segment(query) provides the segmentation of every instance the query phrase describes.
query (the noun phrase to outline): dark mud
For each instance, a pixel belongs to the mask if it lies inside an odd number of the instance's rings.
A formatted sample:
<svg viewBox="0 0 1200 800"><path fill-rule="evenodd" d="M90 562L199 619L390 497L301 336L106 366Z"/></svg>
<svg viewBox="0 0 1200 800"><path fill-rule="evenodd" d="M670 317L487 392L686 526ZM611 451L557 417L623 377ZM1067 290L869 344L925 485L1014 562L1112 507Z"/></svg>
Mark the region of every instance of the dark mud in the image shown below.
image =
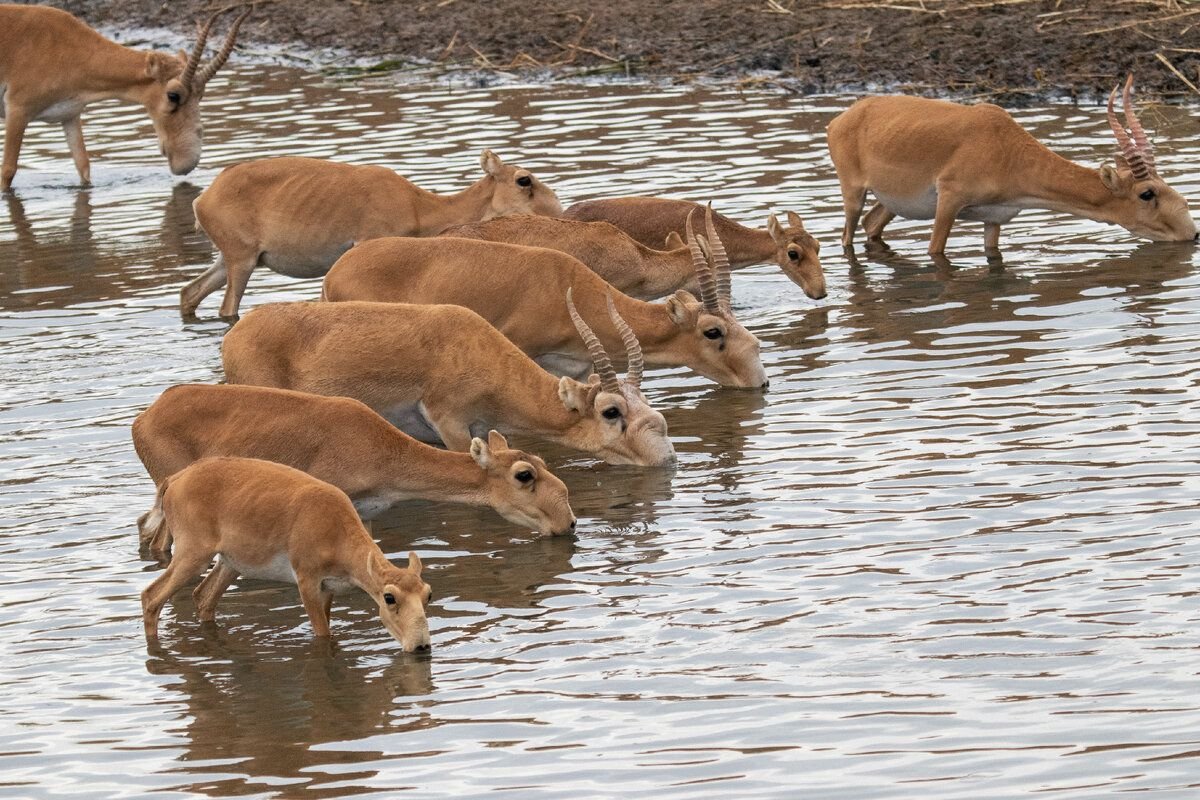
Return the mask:
<svg viewBox="0 0 1200 800"><path fill-rule="evenodd" d="M284 0L260 4L246 30L246 40L340 48L375 61L374 71L384 72L434 64L452 70L527 72L536 78L604 74L687 80L706 78L776 85L800 93L866 90L893 90L1001 98L1011 103L1030 97L1103 95L1127 70L1134 70L1141 91L1169 98L1195 97L1200 80L1200 7L1188 0L919 0L806 2L802 0L691 0L582 2L578 0L430 0L421 3L386 0ZM185 33L216 4L195 0L66 0L55 3L95 25L164 27Z"/></svg>

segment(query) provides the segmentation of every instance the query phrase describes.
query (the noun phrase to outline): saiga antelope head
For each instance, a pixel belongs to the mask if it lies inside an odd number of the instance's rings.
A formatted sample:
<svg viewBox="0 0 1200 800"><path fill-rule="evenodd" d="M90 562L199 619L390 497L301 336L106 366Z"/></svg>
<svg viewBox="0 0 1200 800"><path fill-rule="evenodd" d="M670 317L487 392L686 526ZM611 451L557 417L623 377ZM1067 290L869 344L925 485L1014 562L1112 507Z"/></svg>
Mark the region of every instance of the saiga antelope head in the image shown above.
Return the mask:
<svg viewBox="0 0 1200 800"><path fill-rule="evenodd" d="M176 56L160 53L149 53L145 71L155 84L143 102L153 124L162 154L167 158L171 173L178 175L187 174L195 168L201 157L203 129L199 106L207 83L225 63L233 49L240 26L253 8L248 6L234 21L219 52L210 60L202 64L201 59L210 32L215 22L227 9L215 12L200 29L196 43L190 55L181 51Z"/></svg>

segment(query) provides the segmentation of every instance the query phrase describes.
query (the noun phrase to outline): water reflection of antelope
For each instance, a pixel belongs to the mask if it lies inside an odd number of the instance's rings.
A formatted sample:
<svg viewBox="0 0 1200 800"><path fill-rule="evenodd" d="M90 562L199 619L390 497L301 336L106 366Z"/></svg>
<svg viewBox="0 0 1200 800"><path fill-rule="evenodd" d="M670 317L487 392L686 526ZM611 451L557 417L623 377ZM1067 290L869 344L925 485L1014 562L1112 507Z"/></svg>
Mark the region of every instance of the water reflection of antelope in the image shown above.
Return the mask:
<svg viewBox="0 0 1200 800"><path fill-rule="evenodd" d="M344 781L356 778L365 780L376 773L368 764L383 754L364 748L323 748L327 744L353 742L382 733L394 734L431 728L441 723L415 704L435 690L429 656L389 656L381 665L327 641L295 639L265 642L253 625L206 627L202 636L182 637L168 649L154 648L146 662L148 672L173 679L164 683L165 706L178 698L182 705L177 717L184 750L175 769L195 784L177 787L190 794L213 796L245 795L248 791L278 791L282 780L293 793L303 790L305 797L344 797Z"/></svg>
<svg viewBox="0 0 1200 800"><path fill-rule="evenodd" d="M853 338L866 342L909 342L924 350L936 349L935 342L953 328L967 326L1014 338L1007 346L989 352L998 358L997 364L1022 363L1033 351L1021 343L1038 341L1044 331L1021 312L1034 308L1055 308L1088 298L1088 291L1100 287L1121 287L1124 313L1142 314L1167 283L1191 274L1195 248L1189 243L1147 242L1120 256L1097 261L1043 265L1035 271L1005 266L994 260L985 268L954 268L943 260L923 261L911 259L885 248L869 247L866 262L851 256L849 274L849 312L845 322ZM997 298L1032 295L1031 299L1020 302L998 301ZM867 263L886 266L887 270L868 270ZM896 313L901 309L917 313Z"/></svg>
<svg viewBox="0 0 1200 800"><path fill-rule="evenodd" d="M143 290L170 284L178 280L174 268L180 263L206 262L211 256L211 247L205 236L195 231L191 204L201 190L190 182L175 184L163 205L157 247L150 239L100 238L93 234L94 199L90 190L75 191L66 230L55 224L67 215L56 207L52 214L30 215L20 194L9 191L3 198L14 236L0 238L0 263L7 265L0 272L0 307L60 307L71 304L88 303L129 296L131 289Z"/></svg>

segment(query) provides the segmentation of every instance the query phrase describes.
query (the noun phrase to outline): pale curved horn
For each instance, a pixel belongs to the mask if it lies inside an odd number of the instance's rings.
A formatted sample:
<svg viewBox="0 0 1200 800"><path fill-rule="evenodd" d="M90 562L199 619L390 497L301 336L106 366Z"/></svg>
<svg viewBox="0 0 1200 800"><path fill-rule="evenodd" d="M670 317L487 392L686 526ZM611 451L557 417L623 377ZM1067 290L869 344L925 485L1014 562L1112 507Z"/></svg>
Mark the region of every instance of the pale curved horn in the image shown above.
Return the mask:
<svg viewBox="0 0 1200 800"><path fill-rule="evenodd" d="M1129 72L1124 88L1122 97L1123 103L1123 110L1128 129L1132 137L1134 144L1140 153L1150 174L1156 174L1156 167L1153 154L1153 147L1146 134L1135 112L1131 98L1133 81L1133 75Z"/></svg>
<svg viewBox="0 0 1200 800"><path fill-rule="evenodd" d="M1137 179L1142 180L1149 177L1149 172L1136 146L1116 117L1114 106L1116 94L1120 88L1118 84L1111 92L1108 100L1107 111L1107 119L1119 145L1123 158Z"/></svg>
<svg viewBox="0 0 1200 800"><path fill-rule="evenodd" d="M617 312L610 293L607 297L608 313L625 346L628 366L627 373L627 383L636 388L640 387L644 365L644 360L641 347L636 335L627 323Z"/></svg>
<svg viewBox="0 0 1200 800"><path fill-rule="evenodd" d="M716 281L717 298L727 310L731 307L731 267L727 254L715 228L711 200L706 207L706 238Z"/></svg>
<svg viewBox="0 0 1200 800"><path fill-rule="evenodd" d="M715 279L712 269L707 257L701 248L693 229L692 217L695 213L693 209L689 214L685 223L686 241L691 254L693 269L699 284L703 304L710 313L719 313L719 304Z"/></svg>
<svg viewBox="0 0 1200 800"><path fill-rule="evenodd" d="M569 314L590 355L596 372L600 376L602 388L608 392L620 394L619 381L611 361L602 344L592 330L582 318L578 312L573 302L573 287L568 289L566 295Z"/></svg>
<svg viewBox="0 0 1200 800"><path fill-rule="evenodd" d="M197 41L187 61L179 81L192 92L192 82L201 58L212 27L217 19L224 13L225 8L212 14L204 25L199 29Z"/></svg>
<svg viewBox="0 0 1200 800"><path fill-rule="evenodd" d="M228 33L221 49L198 73L199 85L201 89L225 63L232 51L241 25L254 8L251 4L235 20Z"/></svg>

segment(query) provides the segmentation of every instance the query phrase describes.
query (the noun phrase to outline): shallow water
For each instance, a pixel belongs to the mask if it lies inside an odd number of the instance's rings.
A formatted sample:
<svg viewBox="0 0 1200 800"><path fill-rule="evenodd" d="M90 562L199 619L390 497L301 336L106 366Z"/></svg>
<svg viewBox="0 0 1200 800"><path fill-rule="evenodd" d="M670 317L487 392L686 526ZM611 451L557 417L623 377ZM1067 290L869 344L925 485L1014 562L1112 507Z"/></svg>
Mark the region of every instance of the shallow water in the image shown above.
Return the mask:
<svg viewBox="0 0 1200 800"><path fill-rule="evenodd" d="M218 76L209 91L203 167L183 181L168 176L140 110L104 105L85 121L96 186L81 192L58 128L36 125L27 138L15 194L0 213L0 438L3 442L0 606L0 796L392 796L405 788L420 796L937 798L1094 797L1128 790L1191 798L1200 784L1200 701L1196 701L1200 570L1200 304L1194 247L1140 244L1120 229L1046 213L1025 213L1005 230L1003 264L984 259L980 225L962 224L951 241L952 267L925 258L928 223L894 223L893 250L848 261L835 246L841 208L821 129L849 100L633 86L473 89L335 83L282 68L250 67ZM797 210L823 244L830 297L814 304L770 265L735 276L735 311L763 341L770 393L725 392L680 370L652 372L646 393L666 414L681 460L675 473L610 467L534 442L568 484L581 527L578 539L533 539L486 511L413 503L398 507L374 527L389 555L419 551L432 587L433 658L398 656L361 596L335 603L334 650L314 643L294 588L250 581L224 597L216 630L201 629L186 591L164 612L161 649L146 650L137 595L157 569L138 557L134 522L154 495L129 443L128 423L170 383L220 380L218 295L201 307L201 322L181 323L176 291L213 258L206 237L193 231L190 203L220 168L250 157L286 153L390 164L422 185L447 191L473 181L484 146L535 170L566 202L610 194L656 193L715 199L719 210L760 225L768 210ZM1018 112L1017 118L1066 155L1092 163L1112 152L1101 109L1055 106ZM1160 171L1187 195L1200 196L1196 123L1170 108L1158 119ZM242 305L315 297L320 285L257 272Z"/></svg>

